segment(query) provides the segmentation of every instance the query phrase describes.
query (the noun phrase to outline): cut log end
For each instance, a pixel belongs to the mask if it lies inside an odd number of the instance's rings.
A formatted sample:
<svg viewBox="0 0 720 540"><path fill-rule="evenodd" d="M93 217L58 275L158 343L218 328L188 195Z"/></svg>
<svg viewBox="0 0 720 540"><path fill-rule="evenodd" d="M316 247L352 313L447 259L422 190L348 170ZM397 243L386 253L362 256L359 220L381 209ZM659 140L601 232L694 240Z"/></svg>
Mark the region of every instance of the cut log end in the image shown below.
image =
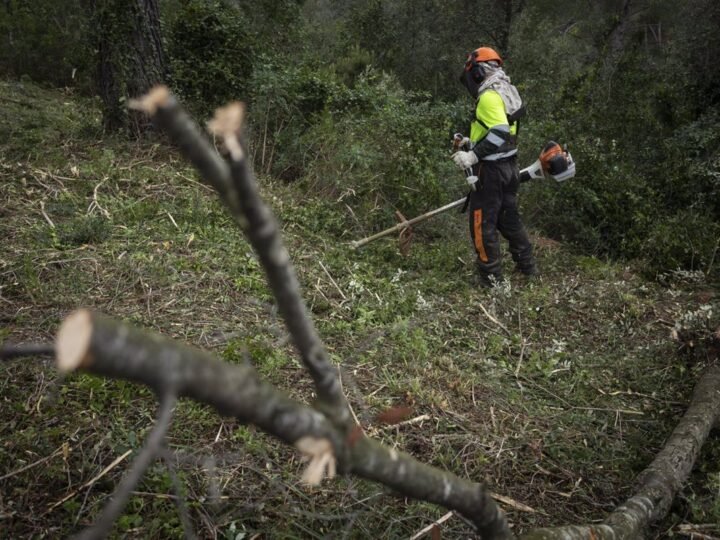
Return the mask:
<svg viewBox="0 0 720 540"><path fill-rule="evenodd" d="M210 133L222 139L228 152L233 160L240 161L244 158L244 153L239 141L245 114L245 107L244 103L236 101L230 103L224 107L216 109L214 118L208 122L207 126Z"/></svg>
<svg viewBox="0 0 720 540"><path fill-rule="evenodd" d="M71 313L62 323L57 334L55 345L55 349L58 369L63 372L71 372L89 364L90 360L89 350L93 327L91 311L83 309Z"/></svg>
<svg viewBox="0 0 720 540"><path fill-rule="evenodd" d="M130 99L127 106L131 109L142 111L150 116L154 116L158 108L165 107L170 100L171 96L169 89L163 85L158 85L154 87L146 94L137 99Z"/></svg>

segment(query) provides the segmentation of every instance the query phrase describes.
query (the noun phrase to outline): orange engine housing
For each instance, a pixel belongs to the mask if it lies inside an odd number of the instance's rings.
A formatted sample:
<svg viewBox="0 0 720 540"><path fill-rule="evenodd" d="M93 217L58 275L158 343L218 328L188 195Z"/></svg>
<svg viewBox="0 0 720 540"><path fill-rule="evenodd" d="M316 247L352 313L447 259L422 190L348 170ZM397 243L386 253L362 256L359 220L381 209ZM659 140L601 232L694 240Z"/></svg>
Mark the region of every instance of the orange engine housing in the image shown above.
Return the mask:
<svg viewBox="0 0 720 540"><path fill-rule="evenodd" d="M551 175L555 175L563 172L568 169L568 161L564 150L559 144L553 141L549 141L545 146L539 157L543 170Z"/></svg>

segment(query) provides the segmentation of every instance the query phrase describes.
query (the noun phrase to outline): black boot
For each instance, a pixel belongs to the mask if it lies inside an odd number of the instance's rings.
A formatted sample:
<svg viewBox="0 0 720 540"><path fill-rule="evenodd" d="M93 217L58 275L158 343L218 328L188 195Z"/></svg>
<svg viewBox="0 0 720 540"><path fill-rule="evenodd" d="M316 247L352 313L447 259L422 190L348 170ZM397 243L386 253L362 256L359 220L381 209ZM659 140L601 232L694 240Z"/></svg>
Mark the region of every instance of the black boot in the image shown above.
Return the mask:
<svg viewBox="0 0 720 540"><path fill-rule="evenodd" d="M514 269L514 274L518 274L522 275L525 280L529 281L533 281L539 277L540 275L538 268L534 265L524 267L518 266Z"/></svg>
<svg viewBox="0 0 720 540"><path fill-rule="evenodd" d="M489 274L479 271L476 274L476 284L481 287L486 288L491 288L496 286L502 283L504 279L501 274Z"/></svg>

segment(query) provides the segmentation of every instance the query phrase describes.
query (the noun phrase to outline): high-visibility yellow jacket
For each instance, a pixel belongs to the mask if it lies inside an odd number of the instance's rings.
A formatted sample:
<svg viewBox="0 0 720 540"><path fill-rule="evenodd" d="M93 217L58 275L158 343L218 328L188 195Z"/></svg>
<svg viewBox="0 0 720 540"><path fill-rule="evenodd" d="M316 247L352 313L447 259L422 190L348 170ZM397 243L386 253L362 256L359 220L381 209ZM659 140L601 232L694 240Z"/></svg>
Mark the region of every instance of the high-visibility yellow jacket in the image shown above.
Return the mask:
<svg viewBox="0 0 720 540"><path fill-rule="evenodd" d="M474 119L471 123L470 139L474 145L473 150L480 160L493 161L509 157L517 153L516 138L518 125L516 121L509 125L504 103L499 93L492 89L487 89L481 93L477 100Z"/></svg>

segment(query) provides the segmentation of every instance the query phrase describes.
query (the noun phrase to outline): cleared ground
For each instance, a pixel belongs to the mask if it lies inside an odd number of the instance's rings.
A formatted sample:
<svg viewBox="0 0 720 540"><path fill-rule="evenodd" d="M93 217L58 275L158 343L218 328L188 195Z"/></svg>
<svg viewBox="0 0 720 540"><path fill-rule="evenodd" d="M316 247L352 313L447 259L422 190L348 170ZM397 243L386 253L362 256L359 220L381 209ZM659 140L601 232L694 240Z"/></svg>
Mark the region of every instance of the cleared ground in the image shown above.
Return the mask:
<svg viewBox="0 0 720 540"><path fill-rule="evenodd" d="M261 178L264 193L278 215L315 321L335 360L343 365L345 386L355 412L369 433L427 462L489 484L492 490L534 510L505 506L516 531L548 524L583 523L601 518L631 492L633 478L649 463L686 406L704 357L669 339L674 324L704 326L717 319L717 292L686 277L663 287L639 277L633 268L576 255L553 241L535 237L542 278L529 284L514 275L507 286L489 290L475 288L464 217L451 212L421 227L406 258L392 240L381 240L360 251L349 250L349 242L368 233L341 202L320 197L299 185L287 185ZM262 375L302 401L312 401L309 378L299 366L251 249L211 193L173 150L156 140L132 143L101 135L96 103L19 82L0 82L0 243L0 341L51 341L60 319L77 307L90 307L212 351L231 362L252 361ZM108 471L103 470L126 452L140 447L158 406L150 391L127 383L75 375L62 380L48 361L21 359L0 366L0 537L65 536L92 521L132 458L132 453ZM408 537L445 513L444 509L395 497L382 487L348 477L310 490L298 484L301 467L296 454L257 432L196 403L181 402L169 437L195 529L201 537L245 538ZM159 463L144 479L114 533L134 537L182 537L169 474ZM713 524L720 522L720 446L716 435L708 444L691 480L655 537L667 537L682 523ZM411 407L413 422L393 427L376 425L374 415L397 404ZM448 537L467 536L471 529L455 517L441 528Z"/></svg>

